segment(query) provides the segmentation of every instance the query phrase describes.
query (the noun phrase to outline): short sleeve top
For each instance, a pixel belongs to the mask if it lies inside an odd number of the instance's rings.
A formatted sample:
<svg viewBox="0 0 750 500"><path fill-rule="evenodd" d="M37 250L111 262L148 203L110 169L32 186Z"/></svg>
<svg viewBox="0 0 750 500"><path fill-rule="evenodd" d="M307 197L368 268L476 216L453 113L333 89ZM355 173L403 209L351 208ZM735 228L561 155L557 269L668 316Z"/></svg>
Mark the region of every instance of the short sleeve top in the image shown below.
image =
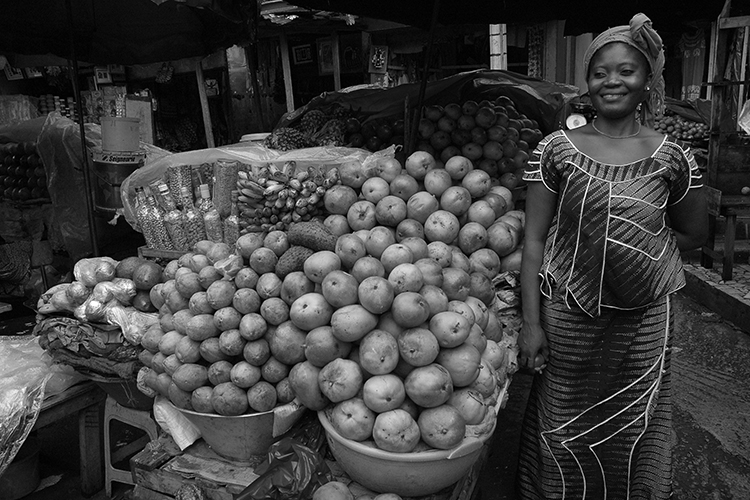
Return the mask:
<svg viewBox="0 0 750 500"><path fill-rule="evenodd" d="M666 222L667 207L681 201L691 189L702 187L702 177L691 151L667 136L651 156L628 164L616 165L602 163L580 152L563 131L556 131L543 139L536 148L522 179L528 182L541 182L551 191L558 194L557 206L547 238L541 271L543 295L550 297L555 289L562 290L569 306L574 303L591 316L598 316L601 308L633 309L643 307L686 284L676 237Z"/></svg>

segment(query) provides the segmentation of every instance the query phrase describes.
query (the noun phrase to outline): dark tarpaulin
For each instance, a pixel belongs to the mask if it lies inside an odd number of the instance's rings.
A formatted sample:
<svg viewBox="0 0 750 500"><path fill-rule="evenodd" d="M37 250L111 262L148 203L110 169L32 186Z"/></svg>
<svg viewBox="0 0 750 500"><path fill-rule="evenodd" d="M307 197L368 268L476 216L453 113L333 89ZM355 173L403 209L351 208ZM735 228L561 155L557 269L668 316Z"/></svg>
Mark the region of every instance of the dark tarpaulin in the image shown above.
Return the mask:
<svg viewBox="0 0 750 500"><path fill-rule="evenodd" d="M16 0L4 2L0 19L0 54L7 54L12 64L12 54L50 54L68 59L72 58L70 38L72 33L75 44L76 60L93 64L119 64L128 65L153 63L211 54L217 50L247 41L251 27L252 9L256 9L254 0L189 0L185 1L163 0ZM72 13L72 30L68 23L68 2Z"/></svg>
<svg viewBox="0 0 750 500"><path fill-rule="evenodd" d="M683 31L684 25L697 21L713 21L719 16L725 0L703 0L699 2L687 2L683 0L661 0L657 2L642 0L634 0L619 3L600 0L570 1L552 0L441 0L438 24L447 25L504 23L536 23L554 20L566 20L565 35L576 35L587 32L599 32L616 25L626 24L635 13L642 12L651 18L657 30ZM292 4L307 8L345 13L397 22L429 30L433 0L287 0Z"/></svg>

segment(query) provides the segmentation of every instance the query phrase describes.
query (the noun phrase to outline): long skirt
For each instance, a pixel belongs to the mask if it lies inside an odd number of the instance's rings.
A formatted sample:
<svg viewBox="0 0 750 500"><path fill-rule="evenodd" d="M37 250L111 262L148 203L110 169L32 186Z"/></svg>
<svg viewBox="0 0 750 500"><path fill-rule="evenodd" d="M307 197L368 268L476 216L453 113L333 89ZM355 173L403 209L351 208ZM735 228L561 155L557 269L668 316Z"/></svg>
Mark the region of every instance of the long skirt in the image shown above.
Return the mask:
<svg viewBox="0 0 750 500"><path fill-rule="evenodd" d="M550 346L550 359L542 374L535 376L523 424L517 482L519 498L525 500L646 500L669 499L672 494L670 345L674 320L669 296L645 308L627 311L602 308L602 315L593 319L579 309L569 309L557 293L553 299L543 301L541 320Z"/></svg>

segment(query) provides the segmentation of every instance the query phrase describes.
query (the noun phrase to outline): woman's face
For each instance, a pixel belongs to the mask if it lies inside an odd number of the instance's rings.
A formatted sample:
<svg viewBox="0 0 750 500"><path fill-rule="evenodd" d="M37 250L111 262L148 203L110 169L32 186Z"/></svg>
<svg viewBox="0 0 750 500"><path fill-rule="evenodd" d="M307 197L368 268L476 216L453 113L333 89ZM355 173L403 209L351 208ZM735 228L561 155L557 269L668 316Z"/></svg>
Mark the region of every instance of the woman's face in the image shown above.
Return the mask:
<svg viewBox="0 0 750 500"><path fill-rule="evenodd" d="M595 53L590 63L587 78L588 87L593 106L602 117L615 119L634 113L638 104L644 100L647 93L645 89L648 82L649 72L649 67L645 58L639 51L625 43L614 42L605 45Z"/></svg>

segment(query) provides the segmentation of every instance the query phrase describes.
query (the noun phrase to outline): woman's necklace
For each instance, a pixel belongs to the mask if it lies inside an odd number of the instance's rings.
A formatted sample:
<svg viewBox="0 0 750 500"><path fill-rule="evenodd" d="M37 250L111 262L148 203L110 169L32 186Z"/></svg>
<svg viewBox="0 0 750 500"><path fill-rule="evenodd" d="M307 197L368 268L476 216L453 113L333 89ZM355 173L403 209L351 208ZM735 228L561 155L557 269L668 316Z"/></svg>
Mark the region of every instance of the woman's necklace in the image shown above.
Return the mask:
<svg viewBox="0 0 750 500"><path fill-rule="evenodd" d="M623 139L635 137L640 133L641 127L640 123L637 123L638 127L635 133L627 135L618 136L610 135L601 131L595 124L595 119L591 123L593 129L599 134L605 137L612 139Z"/></svg>

